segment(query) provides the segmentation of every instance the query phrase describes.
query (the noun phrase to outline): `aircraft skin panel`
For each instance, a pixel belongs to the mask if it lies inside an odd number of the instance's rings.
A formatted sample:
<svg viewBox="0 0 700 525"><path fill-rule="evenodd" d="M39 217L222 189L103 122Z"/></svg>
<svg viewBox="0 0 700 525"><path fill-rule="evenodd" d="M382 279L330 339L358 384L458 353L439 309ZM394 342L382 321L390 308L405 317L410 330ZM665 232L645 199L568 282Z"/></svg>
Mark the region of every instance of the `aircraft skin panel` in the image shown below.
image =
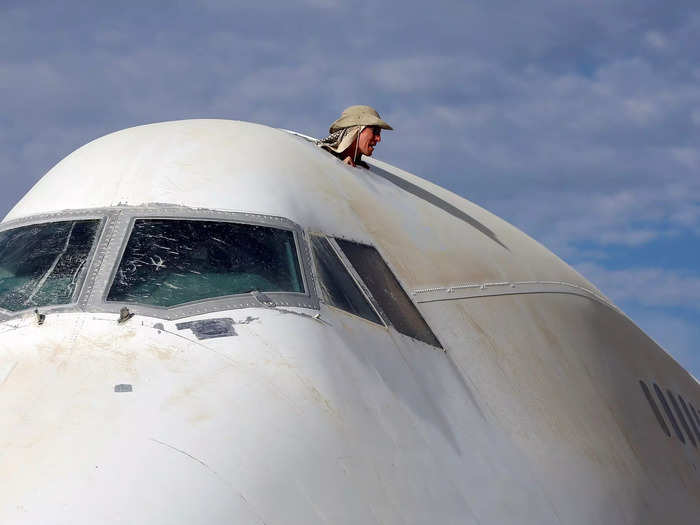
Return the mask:
<svg viewBox="0 0 700 525"><path fill-rule="evenodd" d="M416 523L543 524L695 523L700 510L699 435L700 387L699 383L578 273L538 243L488 211L413 175L373 159L371 171L349 168L301 137L255 124L218 120L194 120L141 126L106 136L75 151L50 171L0 223L0 231L32 223L91 217L106 221L76 303L0 314L0 479L9 480L0 492L0 523L121 523L412 524ZM270 225L293 231L306 293L271 296L286 304L267 304L253 292L169 308L104 301L134 220L154 217ZM374 246L442 345L441 349L324 303L308 245L311 234L339 238ZM351 268L348 279L362 280Z"/></svg>
<svg viewBox="0 0 700 525"><path fill-rule="evenodd" d="M620 513L620 522L655 523L673 516L680 519L700 507L700 481L696 469L700 456L697 448L668 437L660 427L639 386L640 378L650 384L654 382L700 404L700 391L695 380L623 315L592 299L562 294L532 294L459 300L421 304L421 309L431 326L440 326L437 330L451 357L468 380L477 385L484 410L502 430L513 437L519 449L527 453L553 499L559 502L575 491L580 507L573 503L560 510L564 523L586 514L590 523L603 518L600 509L615 505ZM589 472L590 483L581 482L584 472ZM504 324L511 328L507 331L495 329Z"/></svg>

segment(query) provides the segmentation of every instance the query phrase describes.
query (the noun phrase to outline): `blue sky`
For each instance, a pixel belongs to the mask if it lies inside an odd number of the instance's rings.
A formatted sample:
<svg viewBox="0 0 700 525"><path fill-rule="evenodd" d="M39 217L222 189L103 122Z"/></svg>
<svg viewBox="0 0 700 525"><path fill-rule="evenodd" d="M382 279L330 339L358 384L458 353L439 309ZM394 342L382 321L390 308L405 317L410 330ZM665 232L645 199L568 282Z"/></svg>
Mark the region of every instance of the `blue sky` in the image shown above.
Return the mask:
<svg viewBox="0 0 700 525"><path fill-rule="evenodd" d="M82 2L3 1L0 7L0 145L0 217L57 161L89 140L118 129L156 121L203 117L250 120L322 137L341 108L354 103L373 104L397 131L385 134L376 156L440 184L500 215L545 244L588 277L688 369L700 378L700 49L700 8L696 1L601 0L465 1L398 2L313 0L238 3L230 0L112 2L97 6Z"/></svg>

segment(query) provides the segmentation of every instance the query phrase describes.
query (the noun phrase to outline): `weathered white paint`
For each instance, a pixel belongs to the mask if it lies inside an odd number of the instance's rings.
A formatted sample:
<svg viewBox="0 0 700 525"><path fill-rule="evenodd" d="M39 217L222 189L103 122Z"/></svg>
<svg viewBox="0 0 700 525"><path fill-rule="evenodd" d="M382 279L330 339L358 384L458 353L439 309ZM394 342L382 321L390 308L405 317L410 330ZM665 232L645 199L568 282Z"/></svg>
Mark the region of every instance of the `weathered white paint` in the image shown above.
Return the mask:
<svg viewBox="0 0 700 525"><path fill-rule="evenodd" d="M700 453L689 443L665 437L639 388L639 379L671 389L700 406L698 383L621 313L587 294L537 293L528 288L521 295L433 294L438 300L417 304L446 349L446 353L322 304L319 319L260 308L211 313L197 318L231 317L238 335L200 341L173 322L140 316L118 326L115 315L75 312L49 315L41 327L29 316L0 323L0 523L267 523L383 523L578 524L695 523L700 512ZM216 119L155 124L122 131L89 143L60 162L14 208L5 220L68 209L159 203L283 216L307 229L369 242L377 246L408 290L487 282L554 281L600 293L552 253L502 220L439 187L380 162L372 163L439 196L491 230L506 249L472 226L370 172L347 167L297 136L258 125ZM115 384L132 384L134 392L114 393Z"/></svg>

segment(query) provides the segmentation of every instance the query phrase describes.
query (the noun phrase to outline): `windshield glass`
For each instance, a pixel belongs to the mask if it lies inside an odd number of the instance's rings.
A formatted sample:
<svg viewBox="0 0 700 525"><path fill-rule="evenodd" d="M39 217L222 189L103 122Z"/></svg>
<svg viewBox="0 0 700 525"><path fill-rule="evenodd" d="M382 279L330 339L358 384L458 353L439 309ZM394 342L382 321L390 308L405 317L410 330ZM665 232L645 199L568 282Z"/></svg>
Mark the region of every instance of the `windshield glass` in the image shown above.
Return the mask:
<svg viewBox="0 0 700 525"><path fill-rule="evenodd" d="M378 316L342 263L326 238L312 234L311 239L312 251L316 264L319 282L323 297L328 304L364 318L378 324L383 324Z"/></svg>
<svg viewBox="0 0 700 525"><path fill-rule="evenodd" d="M443 348L432 331L378 251L374 247L339 238L336 241L376 301L383 312L397 331L403 334L439 348Z"/></svg>
<svg viewBox="0 0 700 525"><path fill-rule="evenodd" d="M108 301L131 302L166 307L209 298L248 293L254 290L266 292L305 292L292 231L254 225L197 220L151 219L137 219L107 298Z"/></svg>
<svg viewBox="0 0 700 525"><path fill-rule="evenodd" d="M72 302L85 270L87 259L95 239L100 220L82 220L47 223L20 227L0 232L0 307L13 312L33 307L64 304Z"/></svg>

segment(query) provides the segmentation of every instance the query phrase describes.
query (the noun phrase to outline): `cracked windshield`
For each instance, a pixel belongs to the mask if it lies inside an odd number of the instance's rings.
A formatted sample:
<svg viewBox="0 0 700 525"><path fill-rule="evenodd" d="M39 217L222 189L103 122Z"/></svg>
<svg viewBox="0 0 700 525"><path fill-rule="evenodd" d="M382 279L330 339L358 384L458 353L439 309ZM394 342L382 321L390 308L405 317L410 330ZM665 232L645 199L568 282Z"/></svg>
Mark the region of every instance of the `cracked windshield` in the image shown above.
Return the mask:
<svg viewBox="0 0 700 525"><path fill-rule="evenodd" d="M304 292L300 268L292 232L264 226L197 220L153 219L137 219L112 284L107 300L137 303L166 307L211 298L248 293L254 290L265 292Z"/></svg>
<svg viewBox="0 0 700 525"><path fill-rule="evenodd" d="M96 236L99 220L83 220L47 223L20 227L0 232L0 308L13 311L42 306L66 304L71 302L84 274L87 260Z"/></svg>

